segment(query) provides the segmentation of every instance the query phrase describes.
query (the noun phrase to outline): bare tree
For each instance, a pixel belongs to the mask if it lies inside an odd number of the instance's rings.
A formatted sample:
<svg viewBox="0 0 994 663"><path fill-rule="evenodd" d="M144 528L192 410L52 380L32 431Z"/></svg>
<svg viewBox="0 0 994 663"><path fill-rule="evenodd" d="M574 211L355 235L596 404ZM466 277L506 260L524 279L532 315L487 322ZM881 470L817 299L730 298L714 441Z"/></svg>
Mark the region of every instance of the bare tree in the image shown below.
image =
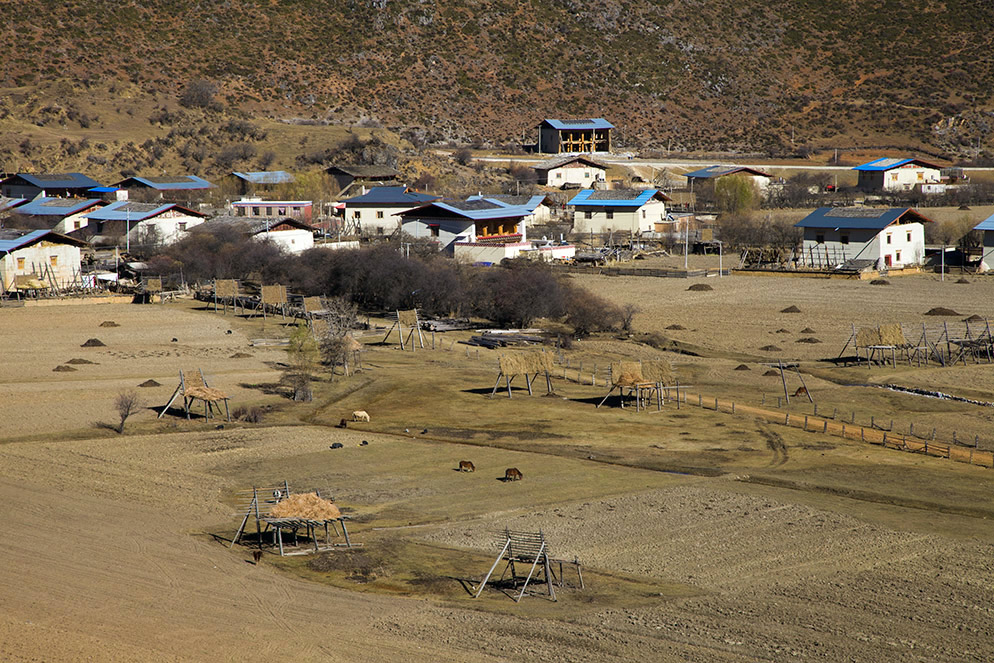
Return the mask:
<svg viewBox="0 0 994 663"><path fill-rule="evenodd" d="M120 420L117 430L118 434L122 434L124 429L126 420L132 415L136 413L142 406L142 402L137 392L131 390L122 392L116 396L115 404Z"/></svg>
<svg viewBox="0 0 994 663"><path fill-rule="evenodd" d="M622 330L629 333L632 329L632 324L634 316L640 312L641 312L641 308L634 304L630 303L624 305L621 309L621 322Z"/></svg>
<svg viewBox="0 0 994 663"><path fill-rule="evenodd" d="M327 332L319 341L320 350L323 361L330 368L332 379L339 364L346 365L346 376L348 372L347 364L348 355L352 347L352 340L349 334L356 325L358 320L358 308L355 303L343 297L322 298L324 308L326 312Z"/></svg>

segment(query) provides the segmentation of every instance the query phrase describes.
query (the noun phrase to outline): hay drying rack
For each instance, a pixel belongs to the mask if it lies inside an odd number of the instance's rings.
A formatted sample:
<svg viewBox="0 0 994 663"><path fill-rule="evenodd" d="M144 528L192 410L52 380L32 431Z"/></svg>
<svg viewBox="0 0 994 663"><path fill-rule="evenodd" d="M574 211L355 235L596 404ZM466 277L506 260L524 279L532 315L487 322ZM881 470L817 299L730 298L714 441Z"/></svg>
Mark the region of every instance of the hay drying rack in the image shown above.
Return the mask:
<svg viewBox="0 0 994 663"><path fill-rule="evenodd" d="M344 514L337 518L317 519L298 517L275 517L271 515L272 509L283 499L292 494L288 483L285 479L281 484L268 487L257 487L237 493L237 515L243 516L242 521L228 548L233 547L241 539L249 519L254 517L256 523L258 547L262 549L264 532L272 531L272 545L278 547L280 556L300 555L347 548L361 547L361 543L352 542L345 523L350 518ZM283 530L288 530L292 536L294 550L287 550L283 540ZM298 532L302 528L310 542L306 548L299 545ZM339 525L345 543L335 543L331 542L331 530L339 537ZM324 529L324 545L320 544L317 533L320 529ZM302 492L307 493L313 492L321 498L321 490L315 489Z"/></svg>
<svg viewBox="0 0 994 663"><path fill-rule="evenodd" d="M497 544L500 548L497 558L479 586L473 598L479 598L501 561L507 562L498 582L502 583L509 570L511 589L516 592L520 581L521 588L514 600L520 602L533 578L538 582L542 582L535 573L541 569L550 599L557 600L554 586L564 587L563 566L573 566L577 573L580 589L585 589L580 563L576 557L572 560L550 558L549 546L543 531L533 532L513 531L506 528L499 534ZM529 569L527 575L521 575L518 571L518 564ZM557 577L554 571L556 564L560 569Z"/></svg>

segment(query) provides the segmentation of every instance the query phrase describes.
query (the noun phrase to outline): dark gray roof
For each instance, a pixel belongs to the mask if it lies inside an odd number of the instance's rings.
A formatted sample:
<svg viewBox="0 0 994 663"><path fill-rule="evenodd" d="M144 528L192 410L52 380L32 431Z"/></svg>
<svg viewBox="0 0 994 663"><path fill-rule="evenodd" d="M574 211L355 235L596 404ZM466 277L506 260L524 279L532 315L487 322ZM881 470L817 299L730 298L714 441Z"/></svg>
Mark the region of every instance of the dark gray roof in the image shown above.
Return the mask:
<svg viewBox="0 0 994 663"><path fill-rule="evenodd" d="M88 188L99 186L99 183L80 173L42 174L35 174L19 173L9 178L5 182L20 180L40 188L66 189L67 188Z"/></svg>
<svg viewBox="0 0 994 663"><path fill-rule="evenodd" d="M228 227L236 229L251 235L259 234L267 231L268 228L273 228L283 224L291 225L299 229L312 230L309 226L295 219L288 217L270 218L247 217L224 215L219 215L193 228L193 232L209 232L221 227Z"/></svg>
<svg viewBox="0 0 994 663"><path fill-rule="evenodd" d="M592 167L606 170L607 166L582 155L568 155L547 160L533 166L533 169L537 171L546 171L577 161L582 162Z"/></svg>
<svg viewBox="0 0 994 663"><path fill-rule="evenodd" d="M587 200L636 200L644 194L646 190L632 190L619 189L615 190L594 190L587 198Z"/></svg>
<svg viewBox="0 0 994 663"><path fill-rule="evenodd" d="M387 166L369 165L344 165L342 166L332 166L327 170L332 171L337 170L357 178L395 178L401 174L395 169Z"/></svg>
<svg viewBox="0 0 994 663"><path fill-rule="evenodd" d="M911 208L876 208L854 207L842 208L824 207L816 210L800 221L794 226L804 228L861 229L880 230L893 223L908 222L919 222L926 223L932 221Z"/></svg>

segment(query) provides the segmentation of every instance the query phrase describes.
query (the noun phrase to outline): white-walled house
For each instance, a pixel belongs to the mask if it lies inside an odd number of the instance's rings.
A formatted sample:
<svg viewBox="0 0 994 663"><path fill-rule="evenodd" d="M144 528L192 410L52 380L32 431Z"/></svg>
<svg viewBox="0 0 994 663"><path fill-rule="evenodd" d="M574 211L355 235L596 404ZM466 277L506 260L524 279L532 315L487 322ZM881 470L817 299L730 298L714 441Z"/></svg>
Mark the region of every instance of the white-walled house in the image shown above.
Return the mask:
<svg viewBox="0 0 994 663"><path fill-rule="evenodd" d="M755 186L761 195L765 196L772 178L770 174L751 167L730 165L715 165L689 172L684 174L692 191L699 188L703 182L711 185L720 178L733 176L745 178Z"/></svg>
<svg viewBox="0 0 994 663"><path fill-rule="evenodd" d="M568 204L574 210L573 233L602 233L617 232L635 235L654 231L657 223L666 223L666 203L671 199L657 189L633 190L607 190L601 191L588 189L579 192Z"/></svg>
<svg viewBox="0 0 994 663"><path fill-rule="evenodd" d="M532 166L537 175L538 184L550 187L583 189L592 188L595 182L605 182L607 167L583 155L577 155L551 159Z"/></svg>
<svg viewBox="0 0 994 663"><path fill-rule="evenodd" d="M341 201L345 206L344 216L347 222L354 223L363 235L388 235L398 228L401 221L401 213L433 201L440 200L440 196L420 193L403 186L373 187L359 195Z"/></svg>
<svg viewBox="0 0 994 663"><path fill-rule="evenodd" d="M15 288L16 276L31 277L47 288L53 281L58 287L63 287L79 279L81 260L81 249L87 246L87 242L48 230L36 230L30 231L6 229L0 231L0 291L7 291Z"/></svg>
<svg viewBox="0 0 994 663"><path fill-rule="evenodd" d="M892 192L911 191L916 185L937 184L941 182L941 167L937 165L915 158L881 158L852 168L858 172L857 188L863 191Z"/></svg>
<svg viewBox="0 0 994 663"><path fill-rule="evenodd" d="M912 208L874 208L856 207L842 208L824 207L816 210L795 225L804 231L800 264L814 268L835 268L849 261L866 261L878 269L901 268L921 265L925 256L924 224L932 221Z"/></svg>
<svg viewBox="0 0 994 663"><path fill-rule="evenodd" d="M87 224L79 234L89 238L94 245L122 245L128 242L161 245L167 245L182 239L187 231L203 223L207 215L170 203L163 204L149 203L141 203L125 200L112 203L86 214Z"/></svg>
<svg viewBox="0 0 994 663"><path fill-rule="evenodd" d="M428 238L437 242L440 249L454 252L456 243L475 244L481 243L493 246L504 244L526 243L527 224L526 220L534 211L526 205L506 205L484 199L462 201L436 201L408 211L401 213L403 232L416 238Z"/></svg>
<svg viewBox="0 0 994 663"><path fill-rule="evenodd" d="M308 225L298 220L288 217L277 219L270 219L234 216L219 216L213 218L196 228L195 232L211 232L224 228L231 228L250 236L261 241L270 241L290 253L300 253L314 247L313 229Z"/></svg>
<svg viewBox="0 0 994 663"><path fill-rule="evenodd" d="M523 207L530 210L530 214L524 218L525 223L524 228L537 224L545 223L552 219L552 199L543 194L527 195L488 194L488 195L479 194L467 198L467 201L484 200L505 207Z"/></svg>
<svg viewBox="0 0 994 663"><path fill-rule="evenodd" d="M988 272L992 264L994 266L994 215L987 218L978 224L974 229L983 233L982 247L983 247L980 263L980 271Z"/></svg>
<svg viewBox="0 0 994 663"><path fill-rule="evenodd" d="M97 199L65 198L52 197L38 197L15 208L12 214L13 218L12 225L18 226L22 228L34 228L43 227L62 234L70 233L83 227L87 224L86 214L105 205L104 201Z"/></svg>

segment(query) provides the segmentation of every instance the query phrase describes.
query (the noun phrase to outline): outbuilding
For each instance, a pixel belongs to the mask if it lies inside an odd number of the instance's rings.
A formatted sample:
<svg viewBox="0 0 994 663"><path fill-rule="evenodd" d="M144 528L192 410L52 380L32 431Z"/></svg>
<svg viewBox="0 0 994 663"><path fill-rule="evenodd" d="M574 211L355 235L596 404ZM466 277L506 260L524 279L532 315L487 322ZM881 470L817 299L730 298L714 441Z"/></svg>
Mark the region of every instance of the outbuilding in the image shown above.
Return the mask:
<svg viewBox="0 0 994 663"><path fill-rule="evenodd" d="M268 241L272 242L289 253L300 253L314 247L314 240L313 231L310 226L292 218L287 217L279 219L250 218L234 216L217 216L197 227L196 232L212 232L224 228L230 228L261 241Z"/></svg>
<svg viewBox="0 0 994 663"><path fill-rule="evenodd" d="M761 195L765 195L773 176L760 170L748 166L726 165L714 165L683 174L687 179L692 191L700 191L701 186L713 186L714 182L721 178L728 177L743 177L753 184Z"/></svg>
<svg viewBox="0 0 994 663"><path fill-rule="evenodd" d="M937 184L941 181L941 167L937 165L915 158L880 158L873 161L854 167L858 174L857 189L868 192L896 192L909 191L920 185Z"/></svg>
<svg viewBox="0 0 994 663"><path fill-rule="evenodd" d="M105 205L104 201L97 199L39 197L14 208L10 225L23 229L34 228L42 228L52 230L57 233L67 234L83 227L87 224L86 214Z"/></svg>
<svg viewBox="0 0 994 663"><path fill-rule="evenodd" d="M114 186L129 191L129 197L133 197L136 192L142 194L146 197L162 199L167 198L178 199L177 197L189 198L191 194L204 194L216 186L203 178L193 175L182 175L179 176L143 177L133 176L119 182Z"/></svg>
<svg viewBox="0 0 994 663"><path fill-rule="evenodd" d="M578 233L600 233L618 232L636 235L655 230L656 224L666 223L666 204L671 199L658 189L633 190L629 189L609 190L601 190L586 189L578 193L568 204L574 211L573 232Z"/></svg>
<svg viewBox="0 0 994 663"><path fill-rule="evenodd" d="M278 190L280 186L291 184L296 180L288 171L274 171L232 172L229 177L238 194L243 196L263 193Z"/></svg>
<svg viewBox="0 0 994 663"><path fill-rule="evenodd" d="M823 207L816 210L795 225L803 230L802 253L799 263L810 268L835 268L848 263L857 266L861 264L878 269L911 267L921 265L925 256L924 225L932 221L912 208Z"/></svg>

